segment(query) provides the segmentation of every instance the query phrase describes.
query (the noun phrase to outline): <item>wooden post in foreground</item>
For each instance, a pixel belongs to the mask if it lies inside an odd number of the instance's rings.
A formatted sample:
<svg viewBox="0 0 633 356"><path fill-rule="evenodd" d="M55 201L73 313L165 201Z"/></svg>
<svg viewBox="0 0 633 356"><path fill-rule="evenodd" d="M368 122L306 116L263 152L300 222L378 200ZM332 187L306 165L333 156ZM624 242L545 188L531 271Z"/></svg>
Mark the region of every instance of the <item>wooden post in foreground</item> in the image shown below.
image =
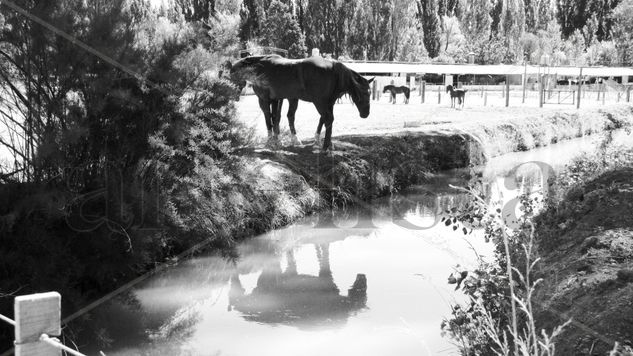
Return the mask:
<svg viewBox="0 0 633 356"><path fill-rule="evenodd" d="M425 103L425 97L426 85L426 81L422 81L421 84L421 103Z"/></svg>
<svg viewBox="0 0 633 356"><path fill-rule="evenodd" d="M41 341L39 336L46 334L52 337L61 335L61 297L59 293L55 292L49 292L16 297L14 306L15 320L15 356L61 356L61 350Z"/></svg>
<svg viewBox="0 0 633 356"><path fill-rule="evenodd" d="M581 98L582 82L582 72L583 68L581 66L580 71L578 78L578 91L576 105L577 109L581 108L580 107Z"/></svg>

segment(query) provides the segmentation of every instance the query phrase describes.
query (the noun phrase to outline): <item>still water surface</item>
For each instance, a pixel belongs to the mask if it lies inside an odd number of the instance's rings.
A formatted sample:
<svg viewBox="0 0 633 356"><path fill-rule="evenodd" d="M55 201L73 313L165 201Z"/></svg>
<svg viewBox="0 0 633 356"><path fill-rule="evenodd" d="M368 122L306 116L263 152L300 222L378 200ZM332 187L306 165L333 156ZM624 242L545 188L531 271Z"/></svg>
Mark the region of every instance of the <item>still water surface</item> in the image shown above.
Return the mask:
<svg viewBox="0 0 633 356"><path fill-rule="evenodd" d="M256 355L261 356L314 355L457 355L457 349L439 333L442 320L450 315L450 304L464 300L464 296L447 283L447 278L457 264L467 268L476 266L478 255L490 259L493 247L484 242L479 232L466 236L438 222L442 210L468 202L466 196L449 188L447 184L466 185L463 172L455 171L440 175L430 183L398 196L374 202L369 209L355 210L342 215L328 213L305 219L291 226L256 237L239 245L232 260L213 254L184 261L138 286L132 293L138 301L137 306L147 320L149 340L127 340L128 346L103 351L108 355ZM558 170L581 151L595 149L595 139L583 138L524 153L515 153L492 159L482 172L487 191L491 198L507 200L517 195L522 187L507 186L505 178L516 166L528 161L541 161ZM535 165L525 164L514 180L538 189L541 183L540 171Z"/></svg>

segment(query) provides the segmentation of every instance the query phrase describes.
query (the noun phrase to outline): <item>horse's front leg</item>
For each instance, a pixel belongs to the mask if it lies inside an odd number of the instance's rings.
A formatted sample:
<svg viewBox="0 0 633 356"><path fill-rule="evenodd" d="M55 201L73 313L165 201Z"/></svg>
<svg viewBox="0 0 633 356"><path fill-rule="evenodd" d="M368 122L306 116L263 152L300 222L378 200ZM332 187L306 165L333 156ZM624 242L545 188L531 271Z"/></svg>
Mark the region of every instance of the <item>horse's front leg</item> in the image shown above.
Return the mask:
<svg viewBox="0 0 633 356"><path fill-rule="evenodd" d="M271 103L272 120L273 128L273 136L277 139L279 138L280 132L280 123L281 111L283 100L283 99L279 100L272 100Z"/></svg>
<svg viewBox="0 0 633 356"><path fill-rule="evenodd" d="M264 115L267 130L268 138L268 144L270 144L271 140L273 137L273 122L271 110L271 104L269 100L259 97L258 96L258 101L260 108L262 111Z"/></svg>
<svg viewBox="0 0 633 356"><path fill-rule="evenodd" d="M333 108L330 106L328 111L323 119L324 120L324 124L326 128L325 136L323 146L323 153L328 154L332 149L331 136L332 138L332 129L334 117L333 116Z"/></svg>

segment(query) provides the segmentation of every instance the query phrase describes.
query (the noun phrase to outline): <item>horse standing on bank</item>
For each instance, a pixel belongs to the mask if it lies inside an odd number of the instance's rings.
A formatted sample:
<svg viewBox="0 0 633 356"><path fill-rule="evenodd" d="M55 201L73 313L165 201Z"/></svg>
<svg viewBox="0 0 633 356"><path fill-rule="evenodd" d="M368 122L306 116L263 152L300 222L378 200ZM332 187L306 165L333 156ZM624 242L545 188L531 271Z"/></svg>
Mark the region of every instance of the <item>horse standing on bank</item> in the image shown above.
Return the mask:
<svg viewBox="0 0 633 356"><path fill-rule="evenodd" d="M447 85L446 90L447 93L450 92L451 98L451 108L455 108L455 102L456 98L458 101L458 105L460 105L463 109L463 107L465 103L465 93L468 91L464 89L456 89L451 85Z"/></svg>
<svg viewBox="0 0 633 356"><path fill-rule="evenodd" d="M319 128L325 125L326 132L322 150L327 153L331 146L332 127L334 118L333 107L337 99L346 94L350 95L359 112L361 118L368 118L370 110L370 84L374 79L368 80L339 62L316 57L298 60L286 59L278 55L265 55L248 57L240 60L232 66L231 75L234 80L247 80L260 90L256 93L260 102L260 106L265 116L272 124L272 140L278 140L280 119L277 108L281 100L285 99L294 100L303 100L313 103L320 115Z"/></svg>
<svg viewBox="0 0 633 356"><path fill-rule="evenodd" d="M276 116L280 120L283 103L283 99L276 101L268 101L264 99L268 96L266 88L263 88L253 85L253 90L258 98L258 103L264 115L268 133L269 143L274 143L271 139L273 132L273 122L272 118ZM295 121L295 114L298 107L298 99L288 99L289 106L287 114L288 121L291 134L292 145L301 145L302 143L297 137L294 123ZM239 101L240 94L248 82L243 78L238 78L231 74L229 77L237 88L235 100ZM223 67L232 74L233 71L233 66L231 61L227 61ZM219 76L222 77L224 70L220 70Z"/></svg>
<svg viewBox="0 0 633 356"><path fill-rule="evenodd" d="M391 92L390 100L394 105L396 102L396 94L404 94L405 98L405 104L409 104L410 93L410 89L406 86L402 86L386 85L383 89L383 93Z"/></svg>

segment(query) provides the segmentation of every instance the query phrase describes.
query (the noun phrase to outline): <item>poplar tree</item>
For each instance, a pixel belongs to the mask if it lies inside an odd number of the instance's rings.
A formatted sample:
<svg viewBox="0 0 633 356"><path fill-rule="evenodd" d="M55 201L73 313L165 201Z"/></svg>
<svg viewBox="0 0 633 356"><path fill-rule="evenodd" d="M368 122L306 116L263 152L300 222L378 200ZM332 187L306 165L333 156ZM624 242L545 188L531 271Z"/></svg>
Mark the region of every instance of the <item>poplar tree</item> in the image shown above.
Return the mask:
<svg viewBox="0 0 633 356"><path fill-rule="evenodd" d="M266 20L262 23L262 44L288 50L288 58L304 58L306 53L305 38L296 19L293 15L288 5L279 0L273 0L269 6Z"/></svg>
<svg viewBox="0 0 633 356"><path fill-rule="evenodd" d="M441 34L440 19L438 15L438 4L436 0L418 0L417 4L418 6L418 15L421 19L423 32L424 44L430 58L434 58L439 55L441 43L440 38Z"/></svg>

